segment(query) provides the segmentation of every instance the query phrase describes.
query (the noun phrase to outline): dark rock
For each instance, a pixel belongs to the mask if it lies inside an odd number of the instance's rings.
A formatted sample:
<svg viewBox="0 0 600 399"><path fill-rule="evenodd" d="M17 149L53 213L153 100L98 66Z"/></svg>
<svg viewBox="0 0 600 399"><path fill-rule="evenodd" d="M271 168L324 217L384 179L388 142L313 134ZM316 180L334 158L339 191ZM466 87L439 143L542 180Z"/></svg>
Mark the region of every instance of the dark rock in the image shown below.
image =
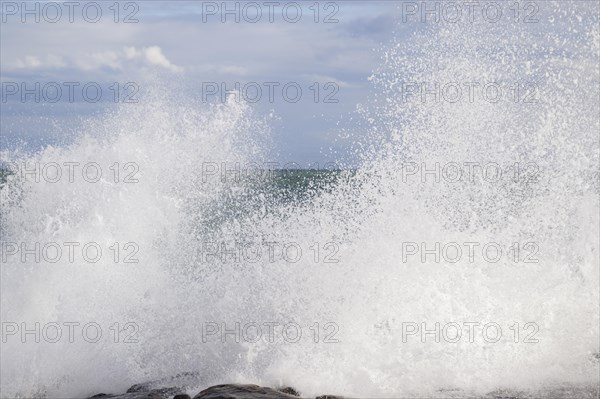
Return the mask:
<svg viewBox="0 0 600 399"><path fill-rule="evenodd" d="M183 392L198 386L199 376L195 373L182 373L172 377L133 385L123 394L109 394L101 393L88 398L93 399L182 399L191 399L191 397ZM193 399L300 399L300 395L298 391L291 387L283 387L276 389L250 384L224 384L210 387L197 394ZM340 396L327 395L322 395L315 399L346 399Z"/></svg>
<svg viewBox="0 0 600 399"><path fill-rule="evenodd" d="M291 387L286 387L278 389L281 392L291 395L299 397L300 395L298 391Z"/></svg>
<svg viewBox="0 0 600 399"><path fill-rule="evenodd" d="M258 385L232 384L224 384L211 387L202 391L193 398L196 399L297 399L297 396L291 395L271 388L256 386Z"/></svg>
<svg viewBox="0 0 600 399"><path fill-rule="evenodd" d="M157 395L169 397L170 396L177 395L182 393L182 389L177 387L171 387L169 388L163 388L152 390L150 393Z"/></svg>
<svg viewBox="0 0 600 399"><path fill-rule="evenodd" d="M136 384L130 387L125 394L98 394L90 398L99 399L167 399L175 395L182 394L189 388L199 385L200 377L198 373L190 372L183 372L172 377L164 378L163 379Z"/></svg>
<svg viewBox="0 0 600 399"><path fill-rule="evenodd" d="M199 374L192 372L183 372L174 376L157 380L149 381L131 386L127 391L127 393L144 392L148 392L159 389L174 389L172 388L163 388L166 387L175 387L180 388L180 391L175 393L180 393L187 388L195 385L197 386L199 382Z"/></svg>
<svg viewBox="0 0 600 399"><path fill-rule="evenodd" d="M526 392L517 392L506 389L498 389L496 390L488 393L487 396L491 399L518 399L527 396Z"/></svg>
<svg viewBox="0 0 600 399"><path fill-rule="evenodd" d="M144 392L157 394L162 395L173 395L181 393L181 389L177 387L157 388L153 388L155 382L147 382L149 383L136 384L129 388L126 393L135 393Z"/></svg>
<svg viewBox="0 0 600 399"><path fill-rule="evenodd" d="M145 392L150 391L151 388L150 387L151 382L146 382L144 383L136 384L130 387L126 392L126 393Z"/></svg>
<svg viewBox="0 0 600 399"><path fill-rule="evenodd" d="M168 399L174 395L181 394L182 390L178 388L162 388L149 390L145 390L146 388L141 386L145 384L136 384L130 388L127 393L123 394L113 394L109 395L105 394L101 394L95 395L90 398L101 399ZM133 387L136 390L132 390Z"/></svg>

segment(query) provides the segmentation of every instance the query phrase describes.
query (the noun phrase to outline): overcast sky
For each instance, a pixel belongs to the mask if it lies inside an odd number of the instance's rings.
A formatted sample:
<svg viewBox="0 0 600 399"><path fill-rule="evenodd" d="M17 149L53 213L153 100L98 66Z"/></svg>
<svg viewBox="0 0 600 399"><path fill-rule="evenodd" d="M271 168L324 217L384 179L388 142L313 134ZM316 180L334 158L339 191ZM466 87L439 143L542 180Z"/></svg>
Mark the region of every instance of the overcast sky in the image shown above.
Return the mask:
<svg viewBox="0 0 600 399"><path fill-rule="evenodd" d="M399 3L389 1L301 2L302 17L295 23L297 8L293 5L284 10L285 1L272 5L259 1L261 16L257 23L248 22L258 18L257 7L242 8L247 2L240 2L239 23L235 21L236 14L227 14L223 24L222 2L156 1L121 2L116 24L114 2L101 2L102 15L97 22L91 23L97 16L95 7L86 8L85 14L81 4L72 8L60 4L62 16L58 17L57 7L39 4L39 23L35 22L36 14L23 14L22 2L3 2L1 32L1 78L3 83L2 124L2 147L10 146L18 138L26 140L31 148L47 143L62 142L68 135L63 127L73 125L70 119L98 112L104 107L111 107L109 86L114 83L136 82L143 91L148 76L161 76L174 91L184 86L187 95L210 101L220 101L221 87L215 95L209 95L205 82L226 82L227 88L254 82L262 86L262 96L255 106L259 112L268 113L272 108L279 119L272 128L279 159L306 163L327 160L330 146L343 152L348 143L332 141L360 103L366 101L370 88L368 78L380 62L380 48L393 37ZM35 84L77 82L82 85L74 89L74 103L69 102L68 87L63 85L62 97L57 103L35 102L31 94L24 105L19 92L9 95L8 82ZM89 82L97 82L105 92L98 103L87 102L81 96L81 86ZM285 101L283 86L290 82L304 90L297 104ZM271 102L267 82L277 82ZM295 87L287 88L290 98L296 94ZM253 86L247 86L249 97L256 93ZM235 2L228 2L229 9L235 9ZM315 98L316 82L319 88L317 102ZM315 11L315 2L319 7L319 15ZM35 3L28 3L34 11Z"/></svg>

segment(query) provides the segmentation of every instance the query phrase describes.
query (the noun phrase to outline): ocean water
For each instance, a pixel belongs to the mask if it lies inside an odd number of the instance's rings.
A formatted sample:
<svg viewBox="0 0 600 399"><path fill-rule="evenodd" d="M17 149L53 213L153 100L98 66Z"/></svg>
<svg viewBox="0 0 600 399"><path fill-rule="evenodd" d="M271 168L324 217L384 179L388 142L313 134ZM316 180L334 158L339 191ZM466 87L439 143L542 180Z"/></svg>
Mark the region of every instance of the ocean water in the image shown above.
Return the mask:
<svg viewBox="0 0 600 399"><path fill-rule="evenodd" d="M239 178L212 172L207 166L265 164L270 154L269 121L247 104L232 102L208 107L159 87L135 107L123 107L84 121L74 142L32 153L21 150L2 151L2 162L17 164L95 162L106 172L118 161L119 180L109 173L95 184L81 179L37 182L13 174L0 188L3 254L9 243L96 243L106 251L96 263L62 257L55 263L7 255L1 270L2 327L57 323L64 335L55 343L55 327L47 329L38 343L29 335L3 333L1 364L2 397L83 397L100 392L122 392L134 383L190 372L197 373L195 392L212 384L234 382L293 386L306 396L327 393L366 398L433 397L469 397L507 391L526 397L544 391L548 397L592 396L599 383L599 145L600 89L598 7L592 2L548 2L543 10L546 23L535 26L456 24L434 27L382 49L382 64L372 75L373 98L356 112L367 122L362 143L357 143L360 167L344 170L256 170ZM483 81L536 83L535 102L501 101L422 102L417 95L406 101L398 87L401 82ZM501 179L478 173L471 179L421 173L425 169L462 166L467 162L502 169ZM262 340L236 333L236 324L263 328ZM414 250L436 248L436 243L450 251L437 258ZM93 328L83 340L82 327L93 322L103 333L96 343ZM291 322L302 328L300 339L281 331ZM225 251L238 246L252 250L239 258ZM274 340L266 339L264 325L274 325ZM71 343L66 323L77 323ZM131 170L137 182L124 183ZM481 248L492 242L492 251L484 254ZM114 244L122 251L115 260Z"/></svg>

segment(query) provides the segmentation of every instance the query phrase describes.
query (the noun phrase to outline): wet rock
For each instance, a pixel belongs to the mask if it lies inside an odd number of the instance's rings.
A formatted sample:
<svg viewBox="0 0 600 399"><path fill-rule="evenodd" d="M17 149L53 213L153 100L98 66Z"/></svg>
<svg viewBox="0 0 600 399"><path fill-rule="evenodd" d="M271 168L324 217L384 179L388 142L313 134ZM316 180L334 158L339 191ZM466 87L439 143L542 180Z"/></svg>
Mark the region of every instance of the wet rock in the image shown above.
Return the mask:
<svg viewBox="0 0 600 399"><path fill-rule="evenodd" d="M193 398L196 399L297 399L297 396L292 395L270 388L246 384L226 384L211 387L202 391Z"/></svg>
<svg viewBox="0 0 600 399"><path fill-rule="evenodd" d="M130 387L126 392L127 393L146 392L151 390L150 386L151 382L148 382L144 383L136 384Z"/></svg>
<svg viewBox="0 0 600 399"><path fill-rule="evenodd" d="M287 394L290 395L299 397L300 395L298 391L291 387L284 387L277 390L279 390L279 391Z"/></svg>
<svg viewBox="0 0 600 399"><path fill-rule="evenodd" d="M183 373L173 377L133 385L123 394L109 394L101 393L88 398L91 399L187 399L192 399L185 392L197 386L198 375L194 373ZM291 387L283 387L276 389L250 384L226 384L209 387L197 394L193 399L300 399L300 395L298 391ZM327 395L322 395L315 399L346 399L340 396Z"/></svg>
<svg viewBox="0 0 600 399"><path fill-rule="evenodd" d="M123 394L97 394L89 398L100 399L168 399L175 395L180 394L181 390L177 388L161 388L143 392L145 391L130 392Z"/></svg>
<svg viewBox="0 0 600 399"><path fill-rule="evenodd" d="M127 393L142 392L148 392L153 390L178 388L180 389L178 393L182 393L187 388L195 385L197 386L199 382L199 374L192 372L183 372L171 377L161 379L133 385L127 391ZM174 387L172 388L164 388L166 387Z"/></svg>
<svg viewBox="0 0 600 399"><path fill-rule="evenodd" d="M166 378L156 381L150 381L139 384L132 385L125 394L110 394L100 393L89 398L93 399L168 399L176 395L184 394L188 384L192 383L193 378L197 375L193 373L181 373L183 374L178 374L174 377Z"/></svg>

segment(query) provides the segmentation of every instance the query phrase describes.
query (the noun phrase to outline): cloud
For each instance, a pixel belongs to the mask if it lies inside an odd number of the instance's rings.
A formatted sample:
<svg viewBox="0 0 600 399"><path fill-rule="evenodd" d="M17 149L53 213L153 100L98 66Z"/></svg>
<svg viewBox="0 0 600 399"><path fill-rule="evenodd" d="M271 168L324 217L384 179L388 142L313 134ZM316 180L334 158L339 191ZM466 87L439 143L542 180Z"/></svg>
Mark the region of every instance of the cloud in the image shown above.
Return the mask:
<svg viewBox="0 0 600 399"><path fill-rule="evenodd" d="M51 55L48 55L46 59L46 63L49 67L56 68L62 68L66 66L66 65L62 57L50 54Z"/></svg>
<svg viewBox="0 0 600 399"><path fill-rule="evenodd" d="M165 68L170 69L174 71L178 71L181 69L174 65L164 56L159 46L153 46L145 49L145 57L148 62L155 65L161 66Z"/></svg>
<svg viewBox="0 0 600 399"><path fill-rule="evenodd" d="M12 64L12 67L16 69L29 69L52 68L62 68L66 66L66 65L62 57L51 54L42 59L40 57L28 55L21 58L17 58Z"/></svg>
<svg viewBox="0 0 600 399"><path fill-rule="evenodd" d="M142 54L134 47L125 47L124 51L125 53L125 57L129 60L136 58L137 58Z"/></svg>
<svg viewBox="0 0 600 399"><path fill-rule="evenodd" d="M135 47L126 47L120 51L104 51L89 53L78 56L63 57L51 54L43 58L38 56L28 55L21 58L17 58L10 66L16 69L35 69L50 68L55 69L70 68L74 68L86 71L91 71L106 68L113 70L123 70L132 67L138 67L140 63L147 66L164 68L174 72L180 72L184 69L175 65L163 54L162 49L158 46L151 46L138 49Z"/></svg>
<svg viewBox="0 0 600 399"><path fill-rule="evenodd" d="M33 56L27 56L22 59L17 59L15 62L15 68L20 69L26 69L37 68L41 66L41 62L40 61L37 57Z"/></svg>
<svg viewBox="0 0 600 399"><path fill-rule="evenodd" d="M89 70L97 69L103 67L107 67L111 69L117 70L122 69L122 65L120 61L120 57L117 53L110 51L101 52L93 53L88 57L78 60L78 64L82 69Z"/></svg>
<svg viewBox="0 0 600 399"><path fill-rule="evenodd" d="M231 64L221 65L210 63L200 63L185 69L193 75L199 75L215 77L220 76L241 77L249 75L249 69L243 66Z"/></svg>
<svg viewBox="0 0 600 399"><path fill-rule="evenodd" d="M337 84L339 88L349 88L353 86L349 83L340 79L330 76L326 75L314 74L307 74L309 75L304 75L305 78L312 81L318 82L322 84L333 83Z"/></svg>
<svg viewBox="0 0 600 399"><path fill-rule="evenodd" d="M221 70L224 74L237 75L243 76L248 74L248 72L247 68L241 66L233 65L227 65L220 68Z"/></svg>
<svg viewBox="0 0 600 399"><path fill-rule="evenodd" d="M314 23L311 12L299 23L289 23L278 16L274 22L250 23L221 23L217 17L210 23L203 23L199 13L201 6L188 1L183 9L168 2L156 1L140 7L140 23L116 24L108 17L96 24L79 21L56 24L24 24L16 20L2 26L2 55L0 59L2 78L20 80L129 82L135 80L142 87L150 86L161 72L177 73L177 81L185 90L185 95L200 96L203 82L227 82L227 88L235 83L261 82L300 82L304 91L304 100L294 104L283 101L280 91L272 104L265 100L255 105L259 110L273 109L283 122L274 127L274 134L281 138L281 152L301 158L310 153L320 158L318 149L324 142L312 138L305 144L299 140L311 131L328 131L343 113L353 112L356 103L362 101L368 90L366 78L380 62L380 56L373 50L392 35L388 20L393 21L392 12L397 6L392 2L377 2L366 4L359 2L340 2L339 24ZM313 93L309 87L317 81L323 90L318 94L322 97L332 93L331 88L323 88L326 82L336 82L339 87L339 104L322 105L309 99Z"/></svg>
<svg viewBox="0 0 600 399"><path fill-rule="evenodd" d="M126 59L131 60L141 59L148 63L148 64L165 68L174 72L180 72L184 69L177 66L167 59L167 57L163 54L162 49L158 46L151 46L149 47L145 47L138 50L137 48L133 47L126 47L124 50L124 55Z"/></svg>

